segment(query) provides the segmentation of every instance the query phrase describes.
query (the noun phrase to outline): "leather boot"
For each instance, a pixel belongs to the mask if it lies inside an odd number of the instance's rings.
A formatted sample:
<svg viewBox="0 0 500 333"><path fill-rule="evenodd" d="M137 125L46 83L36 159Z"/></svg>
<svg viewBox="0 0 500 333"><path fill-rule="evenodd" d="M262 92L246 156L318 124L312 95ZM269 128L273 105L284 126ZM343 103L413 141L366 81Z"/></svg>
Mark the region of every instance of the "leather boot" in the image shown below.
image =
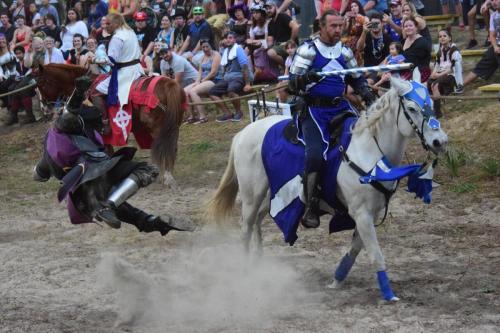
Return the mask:
<svg viewBox="0 0 500 333"><path fill-rule="evenodd" d="M320 223L318 214L319 208L319 199L317 195L317 183L319 175L318 172L313 172L308 174L304 179L304 192L306 200L306 209L301 221L302 225L307 228L315 228L319 227Z"/></svg>
<svg viewBox="0 0 500 333"><path fill-rule="evenodd" d="M105 223L112 228L117 229L121 228L121 220L117 218L115 211L111 208L107 207L103 207L105 208L100 209L96 212L96 216L95 216L97 220Z"/></svg>

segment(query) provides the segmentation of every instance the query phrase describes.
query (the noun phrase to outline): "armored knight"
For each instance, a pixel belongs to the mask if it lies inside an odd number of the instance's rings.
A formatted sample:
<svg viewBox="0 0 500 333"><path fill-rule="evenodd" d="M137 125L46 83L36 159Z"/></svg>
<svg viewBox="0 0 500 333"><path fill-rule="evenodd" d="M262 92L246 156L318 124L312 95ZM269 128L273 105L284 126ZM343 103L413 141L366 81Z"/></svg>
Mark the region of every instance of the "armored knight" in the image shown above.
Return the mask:
<svg viewBox="0 0 500 333"><path fill-rule="evenodd" d="M290 69L289 89L297 96L303 106L300 115L297 119L299 132L299 140L305 144L305 174L303 178L306 207L302 223L305 227L314 228L319 226L318 208L319 200L317 193L317 186L323 162L326 158L330 139L329 126L332 121L337 122L349 115L356 116L357 113L343 97L347 84L351 85L354 89L363 99L368 107L376 99L368 87L366 80L361 74L320 76L318 72L339 70L358 67L352 50L342 44L340 40L343 26L343 19L335 10L329 10L324 12L320 20L320 32L319 36L300 45L293 59Z"/></svg>
<svg viewBox="0 0 500 333"><path fill-rule="evenodd" d="M158 168L143 162L132 161L136 148L125 147L119 150L111 156L106 153L101 137L95 129L100 117L98 108L81 105L86 91L90 85L91 81L87 79L79 78L76 83L76 89L64 111L49 130L46 136L43 156L36 166L33 174L34 180L45 182L52 176L61 181L62 185L58 193L59 202L66 198L71 222L75 224L92 222L94 218L107 224L113 228L120 228L122 222L134 225L140 232L148 232L159 231L163 236L171 230L192 230L192 226L177 227L173 225L174 219L170 216L167 221L158 216L148 214L125 201L130 198L141 188L147 186L158 177Z"/></svg>

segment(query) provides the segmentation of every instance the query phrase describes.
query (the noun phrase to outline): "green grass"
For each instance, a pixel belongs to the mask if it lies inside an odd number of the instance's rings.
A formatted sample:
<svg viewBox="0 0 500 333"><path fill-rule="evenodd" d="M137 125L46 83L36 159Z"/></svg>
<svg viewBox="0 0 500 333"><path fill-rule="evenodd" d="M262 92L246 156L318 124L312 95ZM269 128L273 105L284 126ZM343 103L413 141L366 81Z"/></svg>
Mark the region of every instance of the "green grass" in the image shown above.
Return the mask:
<svg viewBox="0 0 500 333"><path fill-rule="evenodd" d="M492 177L499 177L500 175L500 162L494 159L488 159L482 163L481 164L481 169L485 172L487 176Z"/></svg>
<svg viewBox="0 0 500 333"><path fill-rule="evenodd" d="M451 186L451 191L459 194L471 192L477 189L477 185L474 185L476 184L465 182L467 183L463 183L455 185L452 188Z"/></svg>
<svg viewBox="0 0 500 333"><path fill-rule="evenodd" d="M444 163L450 173L452 177L458 177L459 173L459 169L466 164L468 157L466 153L462 150L458 149L454 146L450 144L445 155L444 159Z"/></svg>

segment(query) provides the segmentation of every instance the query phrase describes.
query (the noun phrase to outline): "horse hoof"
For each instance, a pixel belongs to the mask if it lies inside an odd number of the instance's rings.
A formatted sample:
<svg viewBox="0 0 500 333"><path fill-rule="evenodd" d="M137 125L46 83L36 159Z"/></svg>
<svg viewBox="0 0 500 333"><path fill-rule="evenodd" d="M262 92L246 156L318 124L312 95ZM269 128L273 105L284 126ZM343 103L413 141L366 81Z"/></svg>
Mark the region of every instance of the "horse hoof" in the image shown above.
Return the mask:
<svg viewBox="0 0 500 333"><path fill-rule="evenodd" d="M394 296L389 300L388 301L388 302L393 303L397 302L401 299L395 296Z"/></svg>
<svg viewBox="0 0 500 333"><path fill-rule="evenodd" d="M344 282L338 281L335 279L334 280L331 284L327 285L327 288L330 289L338 289L342 287L343 283Z"/></svg>

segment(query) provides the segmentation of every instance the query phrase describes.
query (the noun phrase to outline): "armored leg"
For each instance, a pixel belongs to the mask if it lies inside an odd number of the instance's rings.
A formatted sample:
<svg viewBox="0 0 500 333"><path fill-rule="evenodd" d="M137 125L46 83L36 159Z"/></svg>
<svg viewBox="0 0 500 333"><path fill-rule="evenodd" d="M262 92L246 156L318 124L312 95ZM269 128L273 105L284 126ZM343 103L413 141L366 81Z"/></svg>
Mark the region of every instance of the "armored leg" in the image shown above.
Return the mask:
<svg viewBox="0 0 500 333"><path fill-rule="evenodd" d="M319 200L317 190L317 184L319 176L319 172L314 172L307 174L304 178L304 192L306 200L306 209L304 215L302 219L302 225L308 228L317 228L320 224L318 213L319 209Z"/></svg>

